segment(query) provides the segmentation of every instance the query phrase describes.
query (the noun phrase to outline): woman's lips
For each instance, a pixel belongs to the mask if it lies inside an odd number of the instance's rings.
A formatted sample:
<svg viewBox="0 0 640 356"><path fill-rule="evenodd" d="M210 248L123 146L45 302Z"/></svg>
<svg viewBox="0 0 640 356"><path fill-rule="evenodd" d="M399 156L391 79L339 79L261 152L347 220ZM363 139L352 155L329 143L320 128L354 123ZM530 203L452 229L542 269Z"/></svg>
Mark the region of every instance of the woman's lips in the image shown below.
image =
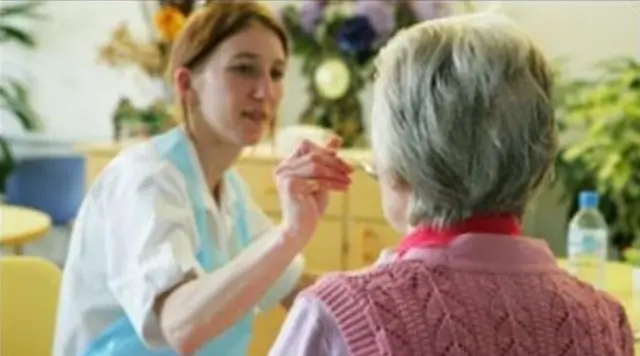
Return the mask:
<svg viewBox="0 0 640 356"><path fill-rule="evenodd" d="M268 116L266 112L258 110L246 110L241 113L242 117L256 122L265 122L268 120Z"/></svg>

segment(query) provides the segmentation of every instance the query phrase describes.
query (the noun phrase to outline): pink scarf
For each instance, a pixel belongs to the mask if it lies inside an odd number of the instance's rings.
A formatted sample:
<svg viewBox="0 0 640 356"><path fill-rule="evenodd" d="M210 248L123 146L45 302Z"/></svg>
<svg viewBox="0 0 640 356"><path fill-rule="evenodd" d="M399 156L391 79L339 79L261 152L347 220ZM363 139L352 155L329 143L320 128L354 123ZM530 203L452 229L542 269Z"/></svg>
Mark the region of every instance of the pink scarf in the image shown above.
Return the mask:
<svg viewBox="0 0 640 356"><path fill-rule="evenodd" d="M420 226L403 238L396 250L400 257L409 250L413 248L447 246L457 237L464 234L471 233L505 235L515 238L522 234L519 219L513 215L509 214L496 214L498 215L475 216L456 224L442 229L438 229L427 226Z"/></svg>

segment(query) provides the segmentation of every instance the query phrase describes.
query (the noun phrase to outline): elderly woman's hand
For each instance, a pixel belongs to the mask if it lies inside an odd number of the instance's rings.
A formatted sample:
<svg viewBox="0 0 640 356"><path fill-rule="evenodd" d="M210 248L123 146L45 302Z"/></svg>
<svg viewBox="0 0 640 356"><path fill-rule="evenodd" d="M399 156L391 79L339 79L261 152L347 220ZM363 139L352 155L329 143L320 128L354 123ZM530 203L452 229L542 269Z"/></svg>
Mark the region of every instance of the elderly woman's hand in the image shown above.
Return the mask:
<svg viewBox="0 0 640 356"><path fill-rule="evenodd" d="M338 157L336 152L342 143L338 137L331 139L325 147L319 146L307 140L303 141L292 155L280 163L275 171L275 177L282 206L283 222L283 227L286 234L299 239L304 245L314 232L319 219L326 209L328 202L328 195L330 191L346 191L351 181L349 175L353 170L351 166Z"/></svg>

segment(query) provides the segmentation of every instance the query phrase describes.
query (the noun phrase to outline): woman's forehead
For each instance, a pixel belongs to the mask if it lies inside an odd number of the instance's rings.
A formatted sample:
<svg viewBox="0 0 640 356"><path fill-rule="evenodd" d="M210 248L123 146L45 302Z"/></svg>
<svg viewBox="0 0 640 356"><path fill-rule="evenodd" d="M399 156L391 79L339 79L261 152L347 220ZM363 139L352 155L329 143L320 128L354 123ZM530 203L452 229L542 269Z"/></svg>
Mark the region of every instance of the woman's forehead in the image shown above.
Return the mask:
<svg viewBox="0 0 640 356"><path fill-rule="evenodd" d="M286 55L280 39L274 32L259 24L253 24L231 36L221 43L214 56L226 60L240 59L259 60L283 64L286 64Z"/></svg>

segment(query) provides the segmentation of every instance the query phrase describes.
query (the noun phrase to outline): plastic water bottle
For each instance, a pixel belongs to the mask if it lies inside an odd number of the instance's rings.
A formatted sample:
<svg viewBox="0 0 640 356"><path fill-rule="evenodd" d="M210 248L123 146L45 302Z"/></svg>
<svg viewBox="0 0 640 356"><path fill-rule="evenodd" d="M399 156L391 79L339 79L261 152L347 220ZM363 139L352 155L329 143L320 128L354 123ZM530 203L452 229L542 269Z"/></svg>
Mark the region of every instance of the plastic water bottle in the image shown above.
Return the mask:
<svg viewBox="0 0 640 356"><path fill-rule="evenodd" d="M582 191L579 195L579 210L572 218L569 224L568 241L568 261L570 273L584 281L590 283L597 288L604 289L607 256L608 252L608 228L604 217L598 209L599 199L598 193L593 191Z"/></svg>

